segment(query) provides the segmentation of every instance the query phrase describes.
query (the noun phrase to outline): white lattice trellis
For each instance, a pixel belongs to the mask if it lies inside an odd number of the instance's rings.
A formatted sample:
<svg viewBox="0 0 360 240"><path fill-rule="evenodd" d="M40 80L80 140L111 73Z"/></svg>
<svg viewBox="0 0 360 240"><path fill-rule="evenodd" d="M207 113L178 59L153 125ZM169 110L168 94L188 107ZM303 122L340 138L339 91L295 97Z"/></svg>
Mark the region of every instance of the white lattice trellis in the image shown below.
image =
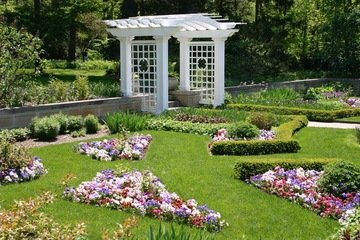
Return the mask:
<svg viewBox="0 0 360 240"><path fill-rule="evenodd" d="M156 80L157 78L156 55L156 46L155 41L148 40L150 41L133 41L132 46L132 76L133 82L132 86L132 90L135 95L142 95L144 98L142 102L142 111L155 112L156 108L157 88Z"/></svg>
<svg viewBox="0 0 360 240"><path fill-rule="evenodd" d="M214 57L214 42L191 42L189 45L189 64L190 90L201 90L200 99L200 104L213 104L214 98L214 78L215 74Z"/></svg>

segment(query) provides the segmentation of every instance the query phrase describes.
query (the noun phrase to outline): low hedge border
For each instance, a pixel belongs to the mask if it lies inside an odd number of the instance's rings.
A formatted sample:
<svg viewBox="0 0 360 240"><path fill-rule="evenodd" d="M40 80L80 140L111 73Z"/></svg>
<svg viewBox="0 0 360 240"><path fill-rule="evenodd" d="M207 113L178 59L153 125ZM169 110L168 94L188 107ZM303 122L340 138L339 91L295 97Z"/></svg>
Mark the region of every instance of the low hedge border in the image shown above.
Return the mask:
<svg viewBox="0 0 360 240"><path fill-rule="evenodd" d="M190 133L204 135L211 135L218 131L219 129L224 128L228 128L233 123L211 123L213 124L205 123L194 123L186 121L178 121L170 119L151 119L147 121L146 125L146 129L153 130L176 131L174 132Z"/></svg>
<svg viewBox="0 0 360 240"><path fill-rule="evenodd" d="M248 141L222 141L216 142L210 146L210 150L213 155L258 155L278 153L296 153L301 148L298 142L294 140L252 140Z"/></svg>
<svg viewBox="0 0 360 240"><path fill-rule="evenodd" d="M273 169L278 166L287 169L293 169L302 167L303 169L310 170L315 170L319 171L323 170L324 166L332 161L331 159L313 159L299 160L295 160L261 159L248 159L235 162L234 171L235 178L239 179L244 181L255 175L264 173L269 170Z"/></svg>
<svg viewBox="0 0 360 240"><path fill-rule="evenodd" d="M301 149L300 144L295 140L290 139L294 133L304 127L307 126L308 122L306 116L295 116L291 121L283 124L279 126L276 130L276 139L272 140L262 140L240 141L222 141L214 142L209 145L210 151L213 155L260 155L264 154L285 153L295 153Z"/></svg>
<svg viewBox="0 0 360 240"><path fill-rule="evenodd" d="M275 114L290 115L305 115L311 121L331 122L338 118L344 118L356 116L360 116L360 108L353 108L338 110L331 111L327 110L307 109L301 108L286 107L276 106L269 106L249 104L227 104L225 108L247 111L267 112L271 112Z"/></svg>
<svg viewBox="0 0 360 240"><path fill-rule="evenodd" d="M275 133L276 131L276 138L279 139L289 139L298 131L304 127L306 127L307 126L309 121L308 120L306 116L294 116L294 118L290 121L280 125L280 126L276 128Z"/></svg>

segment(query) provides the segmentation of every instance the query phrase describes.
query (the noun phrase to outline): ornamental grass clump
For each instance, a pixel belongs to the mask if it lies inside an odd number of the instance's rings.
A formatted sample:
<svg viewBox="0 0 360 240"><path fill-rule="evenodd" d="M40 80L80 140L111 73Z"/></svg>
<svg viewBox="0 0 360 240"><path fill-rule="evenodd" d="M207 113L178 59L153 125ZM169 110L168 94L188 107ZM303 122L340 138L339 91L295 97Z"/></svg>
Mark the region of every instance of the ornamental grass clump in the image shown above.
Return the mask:
<svg viewBox="0 0 360 240"><path fill-rule="evenodd" d="M189 225L196 228L205 229L212 232L219 232L222 228L226 226L226 223L221 217L220 213L210 209L205 205L198 205L195 199L184 200L175 193L169 192L159 178L147 170L142 171L116 172L112 169L108 169L98 173L91 181L82 182L78 187L66 188L63 194L64 198L75 202L79 202L91 205L100 206L123 211L129 211L134 212L142 216L148 216L162 220L176 222Z"/></svg>
<svg viewBox="0 0 360 240"><path fill-rule="evenodd" d="M332 194L339 197L344 193L349 192L360 192L360 168L352 163L345 161L337 161L324 166L324 172L318 182L318 187L323 191L327 193Z"/></svg>
<svg viewBox="0 0 360 240"><path fill-rule="evenodd" d="M10 210L0 209L0 239L41 239L45 240L60 239L85 239L86 235L86 228L84 223L77 224L76 226L64 225L59 224L53 221L53 219L38 211L41 207L54 201L55 195L49 192L45 192L35 198L24 201L16 201L14 205Z"/></svg>

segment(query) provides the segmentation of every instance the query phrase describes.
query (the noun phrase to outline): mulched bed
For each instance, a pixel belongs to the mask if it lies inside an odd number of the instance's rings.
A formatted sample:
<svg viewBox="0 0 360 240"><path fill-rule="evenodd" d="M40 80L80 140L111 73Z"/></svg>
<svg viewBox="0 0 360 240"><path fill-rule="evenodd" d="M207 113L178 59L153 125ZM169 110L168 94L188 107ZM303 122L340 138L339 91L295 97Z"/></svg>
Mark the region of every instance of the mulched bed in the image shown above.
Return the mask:
<svg viewBox="0 0 360 240"><path fill-rule="evenodd" d="M109 135L109 131L108 130L103 128L104 129L99 130L96 134L87 134L87 135L83 137L79 137L73 138L70 134L60 135L54 140L50 141L42 141L35 139L30 139L20 142L16 142L16 144L26 147L26 148L41 147L49 145L59 144L71 142L87 140L88 139L103 137L104 136Z"/></svg>

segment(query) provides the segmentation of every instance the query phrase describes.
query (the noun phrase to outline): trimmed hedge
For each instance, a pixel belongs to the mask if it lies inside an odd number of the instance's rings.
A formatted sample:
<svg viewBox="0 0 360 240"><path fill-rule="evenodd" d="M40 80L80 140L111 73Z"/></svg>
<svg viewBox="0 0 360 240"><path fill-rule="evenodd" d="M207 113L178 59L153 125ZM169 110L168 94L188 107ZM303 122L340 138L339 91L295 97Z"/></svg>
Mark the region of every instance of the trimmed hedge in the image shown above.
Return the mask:
<svg viewBox="0 0 360 240"><path fill-rule="evenodd" d="M233 124L229 123L215 123L211 124L201 123L195 123L183 121L179 121L168 119L149 119L146 124L146 128L150 130L156 130L173 131L177 132L190 133L204 135L211 135L217 132L219 129L224 128L228 128Z"/></svg>
<svg viewBox="0 0 360 240"><path fill-rule="evenodd" d="M298 142L294 140L253 140L249 141L221 141L215 142L211 145L210 150L213 155L257 155L279 153L296 153L301 148Z"/></svg>
<svg viewBox="0 0 360 240"><path fill-rule="evenodd" d="M293 169L301 167L306 170L315 170L319 171L323 170L324 166L333 160L327 159L317 159L295 160L286 160L264 159L250 159L248 160L243 160L235 162L234 171L235 178L242 180L246 180L255 175L265 173L265 172L278 166L282 167L286 169Z"/></svg>
<svg viewBox="0 0 360 240"><path fill-rule="evenodd" d="M314 121L331 122L338 118L344 118L356 116L360 116L360 108L353 108L338 110L329 111L329 110L306 109L302 108L285 107L275 106L269 106L249 104L227 104L226 108L239 110L246 111L267 112L271 112L275 114L290 115L306 115L309 120Z"/></svg>
<svg viewBox="0 0 360 240"><path fill-rule="evenodd" d="M308 122L306 116L295 116L292 121L283 124L279 126L276 130L276 139L272 140L262 140L240 141L220 141L212 143L209 147L210 151L213 155L260 155L264 154L285 153L295 153L301 149L299 143L295 140L291 140L292 135L297 131L306 126L307 126Z"/></svg>
<svg viewBox="0 0 360 240"><path fill-rule="evenodd" d="M282 124L278 127L277 127L275 131L276 133L276 138L279 139L289 139L298 131L304 127L306 127L308 124L308 120L306 116L295 116L292 120L286 123Z"/></svg>

